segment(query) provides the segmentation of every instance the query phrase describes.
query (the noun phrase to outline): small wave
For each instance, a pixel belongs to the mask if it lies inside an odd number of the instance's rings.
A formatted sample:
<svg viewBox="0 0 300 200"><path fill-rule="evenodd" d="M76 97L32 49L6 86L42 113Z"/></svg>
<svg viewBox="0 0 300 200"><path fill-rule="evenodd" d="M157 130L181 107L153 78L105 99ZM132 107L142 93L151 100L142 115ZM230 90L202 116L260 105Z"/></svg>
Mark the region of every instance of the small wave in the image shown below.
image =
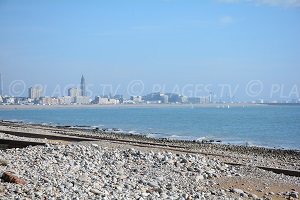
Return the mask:
<svg viewBox="0 0 300 200"><path fill-rule="evenodd" d="M132 130L127 132L128 134L132 134L139 135L140 133L136 131Z"/></svg>
<svg viewBox="0 0 300 200"><path fill-rule="evenodd" d="M198 141L208 140L208 138L204 136L205 137L200 137L195 140Z"/></svg>
<svg viewBox="0 0 300 200"><path fill-rule="evenodd" d="M163 137L163 135L167 136L167 134L156 132L151 132L151 134L156 135L162 135Z"/></svg>
<svg viewBox="0 0 300 200"><path fill-rule="evenodd" d="M74 129L89 130L95 129L91 126L80 125L77 125L73 126L66 126L64 127L69 127Z"/></svg>
<svg viewBox="0 0 300 200"><path fill-rule="evenodd" d="M151 138L162 138L157 134L150 133L146 134L146 137Z"/></svg>
<svg viewBox="0 0 300 200"><path fill-rule="evenodd" d="M15 123L25 123L23 122L25 121L16 119L13 119L9 120L2 120L5 121Z"/></svg>
<svg viewBox="0 0 300 200"><path fill-rule="evenodd" d="M103 127L105 126L101 124L99 125L90 126L93 128L98 128Z"/></svg>
<svg viewBox="0 0 300 200"><path fill-rule="evenodd" d="M192 136L182 135L172 135L167 137L170 139L183 140L195 140L196 138Z"/></svg>
<svg viewBox="0 0 300 200"><path fill-rule="evenodd" d="M127 133L121 129L117 129L119 130L112 130L113 133Z"/></svg>

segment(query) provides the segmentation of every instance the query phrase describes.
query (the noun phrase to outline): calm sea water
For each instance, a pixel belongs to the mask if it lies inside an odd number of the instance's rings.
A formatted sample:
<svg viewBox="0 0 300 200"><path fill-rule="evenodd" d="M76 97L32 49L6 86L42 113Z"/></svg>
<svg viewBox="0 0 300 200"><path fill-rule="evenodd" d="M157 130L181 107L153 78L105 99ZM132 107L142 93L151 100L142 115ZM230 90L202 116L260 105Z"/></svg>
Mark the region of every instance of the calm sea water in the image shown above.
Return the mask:
<svg viewBox="0 0 300 200"><path fill-rule="evenodd" d="M126 132L140 134L138 133L146 134L152 137L166 137L192 140L202 138L222 140L223 143L240 144L245 144L269 147L296 149L300 150L300 106L267 106L263 107L244 107L222 108L182 108L178 107L166 108L123 108L117 107L86 109L62 109L40 110L0 110L0 119L7 120L21 120L28 123L43 123L61 125L82 125L97 126L101 128L119 128Z"/></svg>

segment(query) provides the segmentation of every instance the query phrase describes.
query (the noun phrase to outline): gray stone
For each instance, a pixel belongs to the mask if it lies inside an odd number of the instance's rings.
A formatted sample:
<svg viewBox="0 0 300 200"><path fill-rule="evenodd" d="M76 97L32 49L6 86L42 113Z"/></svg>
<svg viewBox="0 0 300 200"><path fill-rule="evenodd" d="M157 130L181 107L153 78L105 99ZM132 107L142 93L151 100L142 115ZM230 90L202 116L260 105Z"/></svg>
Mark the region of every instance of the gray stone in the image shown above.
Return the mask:
<svg viewBox="0 0 300 200"><path fill-rule="evenodd" d="M90 192L95 193L93 194L100 195L101 193L101 191L97 189L91 189Z"/></svg>
<svg viewBox="0 0 300 200"><path fill-rule="evenodd" d="M196 175L195 181L197 182L205 179L203 175L198 175L197 177Z"/></svg>
<svg viewBox="0 0 300 200"><path fill-rule="evenodd" d="M182 157L180 163L187 163L189 161L187 159L183 158Z"/></svg>
<svg viewBox="0 0 300 200"><path fill-rule="evenodd" d="M5 189L5 187L1 185L0 186L0 193L4 193Z"/></svg>
<svg viewBox="0 0 300 200"><path fill-rule="evenodd" d="M164 177L160 176L155 179L160 182L164 180Z"/></svg>
<svg viewBox="0 0 300 200"><path fill-rule="evenodd" d="M151 182L150 182L147 184L151 187L158 188L159 186L159 184L157 182L153 181Z"/></svg>
<svg viewBox="0 0 300 200"><path fill-rule="evenodd" d="M240 194L244 193L244 191L240 189L236 188L232 189L231 192L235 193Z"/></svg>
<svg viewBox="0 0 300 200"><path fill-rule="evenodd" d="M0 159L0 166L7 166L9 163L7 160Z"/></svg>
<svg viewBox="0 0 300 200"><path fill-rule="evenodd" d="M228 175L245 174L249 170L253 173L252 169L247 169L234 166L224 166L219 160L203 156L191 154L172 154L167 152L153 153L148 153L141 150L123 150L123 148L114 148L97 146L88 142L79 144L65 145L54 145L30 147L23 149L11 149L4 151L0 151L1 159L15 161L8 164L9 168L14 170L16 174L28 180L28 185L22 187L12 184L0 184L0 199L41 199L46 196L49 199L137 199L180 199L184 200L189 199L228 199L239 196L243 199L247 197L257 199L255 195L249 194L237 188L229 191L236 194L230 194L223 190L218 190L214 187L217 183L215 177L225 177ZM258 172L267 180L282 180L291 183L291 179L295 184L294 178L273 174L263 171ZM1 170L8 168L0 166ZM206 180L209 176L213 179ZM6 192L1 194L1 189ZM288 195L293 195L291 191ZM113 135L110 137L117 137Z"/></svg>
<svg viewBox="0 0 300 200"><path fill-rule="evenodd" d="M41 192L36 192L34 193L36 197L42 197L43 195L43 193Z"/></svg>
<svg viewBox="0 0 300 200"><path fill-rule="evenodd" d="M293 192L295 191L291 192L290 196L296 199L300 198L299 197L299 196L298 192Z"/></svg>
<svg viewBox="0 0 300 200"><path fill-rule="evenodd" d="M100 145L96 144L92 144L93 147L98 147Z"/></svg>
<svg viewBox="0 0 300 200"><path fill-rule="evenodd" d="M251 197L256 200L256 199L260 199L259 198L256 194L254 194L251 193L247 195L250 197Z"/></svg>

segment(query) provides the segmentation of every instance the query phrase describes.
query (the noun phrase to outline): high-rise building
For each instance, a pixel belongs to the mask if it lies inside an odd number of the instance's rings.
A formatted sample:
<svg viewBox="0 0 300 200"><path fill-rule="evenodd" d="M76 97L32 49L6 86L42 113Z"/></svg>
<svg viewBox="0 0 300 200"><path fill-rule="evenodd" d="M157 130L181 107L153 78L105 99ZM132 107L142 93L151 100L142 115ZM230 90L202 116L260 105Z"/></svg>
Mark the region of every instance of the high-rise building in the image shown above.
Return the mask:
<svg viewBox="0 0 300 200"><path fill-rule="evenodd" d="M209 103L213 103L213 93L211 91L209 94L209 98L208 96L209 100Z"/></svg>
<svg viewBox="0 0 300 200"><path fill-rule="evenodd" d="M78 88L69 88L68 91L68 96L72 97L72 98L76 97L81 96L81 90Z"/></svg>
<svg viewBox="0 0 300 200"><path fill-rule="evenodd" d="M30 94L28 95L30 99L37 99L41 97L42 97L42 95L43 91L41 87L37 86L38 87L33 87L29 88L28 93Z"/></svg>
<svg viewBox="0 0 300 200"><path fill-rule="evenodd" d="M81 96L81 90L78 88L71 88L69 89L68 90L68 95L71 99L71 103L75 103L76 102L76 98Z"/></svg>
<svg viewBox="0 0 300 200"><path fill-rule="evenodd" d="M2 79L2 75L0 72L0 96L4 95L3 94L3 84Z"/></svg>
<svg viewBox="0 0 300 200"><path fill-rule="evenodd" d="M80 96L86 96L86 90L85 79L83 75L82 75L81 79L80 88L81 89Z"/></svg>

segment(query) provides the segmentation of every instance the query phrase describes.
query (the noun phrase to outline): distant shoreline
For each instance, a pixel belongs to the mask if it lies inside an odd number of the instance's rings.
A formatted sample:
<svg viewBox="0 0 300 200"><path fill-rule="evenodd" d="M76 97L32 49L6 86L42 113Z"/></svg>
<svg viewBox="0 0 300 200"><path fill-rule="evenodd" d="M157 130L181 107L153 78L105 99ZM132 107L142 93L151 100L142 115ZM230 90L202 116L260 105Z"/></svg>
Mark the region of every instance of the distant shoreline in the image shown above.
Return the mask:
<svg viewBox="0 0 300 200"><path fill-rule="evenodd" d="M222 108L239 107L264 107L269 106L271 105L261 104L250 104L244 103L240 104L230 103L228 104L128 104L106 105L99 105L95 104L87 105L0 105L0 110L25 110L27 109L32 110L53 109L85 109L106 108Z"/></svg>

